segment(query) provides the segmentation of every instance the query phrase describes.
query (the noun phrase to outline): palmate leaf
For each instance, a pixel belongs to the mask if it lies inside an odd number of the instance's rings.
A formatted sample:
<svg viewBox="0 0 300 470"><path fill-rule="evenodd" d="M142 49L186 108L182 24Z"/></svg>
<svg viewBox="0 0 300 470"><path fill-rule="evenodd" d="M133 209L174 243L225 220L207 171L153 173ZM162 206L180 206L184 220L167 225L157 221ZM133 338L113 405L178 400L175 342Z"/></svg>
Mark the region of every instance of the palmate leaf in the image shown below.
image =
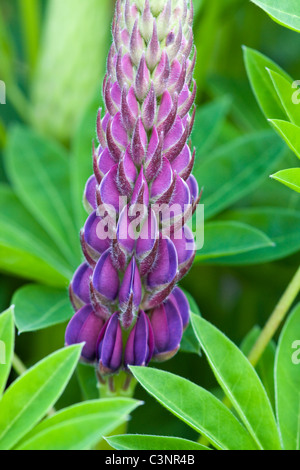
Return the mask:
<svg viewBox="0 0 300 470"><path fill-rule="evenodd" d="M244 47L244 59L248 76L254 93L259 104L263 112L268 119L286 119L287 115L283 107L282 102L278 95L271 77L269 71L270 70L279 74L289 82L293 82L290 76L274 62L264 55L253 49Z"/></svg>
<svg viewBox="0 0 300 470"><path fill-rule="evenodd" d="M294 153L300 160L300 127L292 123L286 121L280 120L270 119L269 121L282 138L284 139L287 144Z"/></svg>
<svg viewBox="0 0 300 470"><path fill-rule="evenodd" d="M276 407L279 426L284 449L289 450L300 450L300 304L298 304L287 321L281 334L277 350L275 366Z"/></svg>
<svg viewBox="0 0 300 470"><path fill-rule="evenodd" d="M14 325L14 307L9 307L11 308L4 312L0 316L0 400L2 394L4 390L10 373L13 355L14 347L15 332Z"/></svg>
<svg viewBox="0 0 300 470"><path fill-rule="evenodd" d="M67 155L58 145L44 139L26 128L17 126L10 132L5 157L7 173L18 195L24 204L55 242L58 248L68 261L74 269L80 262L80 246L73 216L70 192L69 163Z"/></svg>
<svg viewBox="0 0 300 470"><path fill-rule="evenodd" d="M251 252L224 258L219 258L215 260L215 264L226 264L235 265L254 264L267 262L286 257L300 250L300 217L299 212L283 208L255 208L251 209L230 211L222 217L231 220L235 220L249 225L255 227L264 233L274 242L274 246L251 251Z"/></svg>
<svg viewBox="0 0 300 470"><path fill-rule="evenodd" d="M53 406L64 390L73 373L81 353L82 345L76 345L64 349L54 353L46 358L29 370L12 384L5 393L0 402L0 450L8 450L15 446L21 438L33 428L45 415L49 409Z"/></svg>
<svg viewBox="0 0 300 470"><path fill-rule="evenodd" d="M264 10L272 19L280 24L289 28L296 31L300 32L300 5L298 1L292 0L250 0L255 4Z"/></svg>
<svg viewBox="0 0 300 470"><path fill-rule="evenodd" d="M268 70L275 89L283 107L285 111L291 122L297 125L300 125L300 106L294 102L293 96L295 93L295 88L292 79L288 79L280 73L276 72L272 70Z"/></svg>
<svg viewBox="0 0 300 470"><path fill-rule="evenodd" d="M162 371L150 368L138 367L130 367L131 370L140 384L166 408L191 427L206 437L211 444L218 449L229 450L253 450L258 448L254 441L250 435L235 417L228 408L213 395L204 389L181 377Z"/></svg>
<svg viewBox="0 0 300 470"><path fill-rule="evenodd" d="M276 349L276 345L274 341L271 341L268 345L264 353L255 368L261 380L268 395L270 401L272 405L273 410L275 410L275 394L274 371ZM240 347L241 350L246 357L250 353L261 333L261 329L257 326L252 329L244 339Z"/></svg>
<svg viewBox="0 0 300 470"><path fill-rule="evenodd" d="M110 446L117 450L152 450L150 451L159 450L164 450L162 451L171 450L210 450L210 449L202 445L192 441L184 439L172 437L157 436L143 435L120 435L118 436L114 436L106 439Z"/></svg>
<svg viewBox="0 0 300 470"><path fill-rule="evenodd" d="M74 313L72 309L68 294L67 289L59 289L38 285L28 285L19 289L15 294L12 301L15 306L16 325L20 333L40 330L61 323L70 319Z"/></svg>
<svg viewBox="0 0 300 470"><path fill-rule="evenodd" d="M200 186L204 187L203 197L201 201L205 206L205 217L209 218L217 214L256 189L270 174L276 167L278 163L284 157L286 150L284 143L271 131L264 131L244 136L230 143L223 146L212 153L209 158L197 167L194 174L198 181Z"/></svg>
<svg viewBox="0 0 300 470"><path fill-rule="evenodd" d="M219 221L215 222L209 222L205 224L204 231L204 236L205 242L203 248L197 252L195 262L200 263L204 261L208 262L213 259L245 253L262 248L274 246L272 240L261 231L246 224L234 221L226 221L224 222Z"/></svg>
<svg viewBox="0 0 300 470"><path fill-rule="evenodd" d="M299 193L300 193L300 168L294 168L292 169L288 169L280 171L270 177L280 182L291 189Z"/></svg>
<svg viewBox="0 0 300 470"><path fill-rule="evenodd" d="M17 450L87 450L93 447L101 440L103 436L107 435L128 419L128 415L142 403L135 400L123 398L115 398L111 399L95 400L72 406L55 414L55 415L43 421L39 424L29 433L24 438L21 443L17 446Z"/></svg>
<svg viewBox="0 0 300 470"><path fill-rule="evenodd" d="M268 396L256 372L248 360L236 346L224 335L217 329L205 320L193 315L192 320L196 335L214 373L219 384L239 415L242 421L260 449L269 450L281 450L280 440L276 422Z"/></svg>

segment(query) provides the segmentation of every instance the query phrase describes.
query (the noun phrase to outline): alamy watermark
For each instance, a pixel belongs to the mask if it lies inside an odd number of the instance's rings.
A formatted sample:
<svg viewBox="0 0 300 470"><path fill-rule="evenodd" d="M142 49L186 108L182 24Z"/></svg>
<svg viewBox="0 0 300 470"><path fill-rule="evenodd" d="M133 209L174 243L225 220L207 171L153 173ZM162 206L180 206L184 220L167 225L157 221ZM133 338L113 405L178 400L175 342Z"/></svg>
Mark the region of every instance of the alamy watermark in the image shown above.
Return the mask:
<svg viewBox="0 0 300 470"><path fill-rule="evenodd" d="M295 365L300 365L300 340L295 340L292 345L292 349L296 351L292 354L292 363Z"/></svg>
<svg viewBox="0 0 300 470"><path fill-rule="evenodd" d="M6 346L4 342L0 340L0 365L5 365L6 363Z"/></svg>
<svg viewBox="0 0 300 470"><path fill-rule="evenodd" d="M6 86L4 81L0 80L0 104L6 104Z"/></svg>

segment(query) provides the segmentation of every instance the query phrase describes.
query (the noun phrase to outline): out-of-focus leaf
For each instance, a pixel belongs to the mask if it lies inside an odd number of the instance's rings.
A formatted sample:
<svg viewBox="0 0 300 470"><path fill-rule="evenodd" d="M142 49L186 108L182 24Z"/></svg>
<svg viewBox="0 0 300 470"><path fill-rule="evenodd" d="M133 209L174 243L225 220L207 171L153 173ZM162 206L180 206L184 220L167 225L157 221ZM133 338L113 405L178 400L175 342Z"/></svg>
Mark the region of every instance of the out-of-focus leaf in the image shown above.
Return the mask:
<svg viewBox="0 0 300 470"><path fill-rule="evenodd" d="M213 216L256 189L275 168L277 163L282 159L286 151L284 143L271 131L266 131L244 136L231 143L227 144L212 153L209 158L202 164L197 167L194 174L198 181L200 187L204 187L203 197L201 201L205 206L205 217L208 218Z"/></svg>
<svg viewBox="0 0 300 470"><path fill-rule="evenodd" d="M275 375L277 416L284 448L287 450L300 450L300 375L299 371L300 365L300 303L294 310L285 325L280 338L276 356Z"/></svg>
<svg viewBox="0 0 300 470"><path fill-rule="evenodd" d="M300 158L300 127L297 126L287 121L277 120L269 120L269 121L283 138L288 145L298 158Z"/></svg>
<svg viewBox="0 0 300 470"><path fill-rule="evenodd" d="M14 307L9 307L11 308L4 312L0 316L0 399L7 382L11 368L12 359L14 350L14 339L15 335L14 322Z"/></svg>
<svg viewBox="0 0 300 470"><path fill-rule="evenodd" d="M91 401L76 405L61 411L53 416L45 420L38 425L27 435L24 438L18 447L18 450L88 450L94 446L100 441L102 437L110 433L129 417L127 416L141 403L134 400L121 398L109 399Z"/></svg>
<svg viewBox="0 0 300 470"><path fill-rule="evenodd" d="M239 254L266 247L273 246L273 242L261 231L248 225L234 221L218 222L205 223L205 239L203 248L197 252L196 258L195 262L200 262L206 260Z"/></svg>
<svg viewBox="0 0 300 470"><path fill-rule="evenodd" d="M269 398L272 405L273 410L275 410L274 375L275 356L276 350L276 344L272 340L268 345L265 351L257 365L256 368L258 374L261 379ZM241 346L241 350L247 357L250 352L255 344L262 330L257 326L252 329L242 342Z"/></svg>
<svg viewBox="0 0 300 470"><path fill-rule="evenodd" d="M191 427L206 437L211 444L218 449L252 450L257 448L255 443L251 437L245 429L224 404L207 391L187 380L175 375L162 371L154 369L141 367L131 367L132 372L142 386L166 408Z"/></svg>
<svg viewBox="0 0 300 470"><path fill-rule="evenodd" d="M244 46L244 59L248 75L253 91L262 110L268 119L286 119L286 114L284 110L280 99L276 91L268 70L270 69L290 81L291 79L285 72L272 61L264 55L259 52Z"/></svg>
<svg viewBox="0 0 300 470"><path fill-rule="evenodd" d="M289 28L296 31L300 32L300 5L298 1L292 0L250 0L254 3L268 13L272 19L280 24Z"/></svg>
<svg viewBox="0 0 300 470"><path fill-rule="evenodd" d="M193 315L192 320L196 335L214 373L222 389L233 405L247 429L260 448L266 450L278 450L281 448L279 435L275 419L269 399L265 390L258 376L250 363L237 346L232 343L227 337L212 325L202 318Z"/></svg>
<svg viewBox="0 0 300 470"><path fill-rule="evenodd" d="M300 193L300 168L294 168L292 169L288 169L280 171L273 175L272 174L272 178L280 182L296 192Z"/></svg>
<svg viewBox="0 0 300 470"><path fill-rule="evenodd" d="M177 438L173 437L155 436L145 435L121 435L117 436L114 436L106 439L110 446L117 450L165 450L210 450L210 449L195 442L184 439Z"/></svg>
<svg viewBox="0 0 300 470"><path fill-rule="evenodd" d="M12 130L8 138L7 150L5 156L5 161L8 174L21 201L34 216L57 244L58 248L64 255L74 269L80 262L80 246L77 233L72 215L72 207L70 193L69 168L69 161L62 148L35 134L27 128L16 126Z"/></svg>
<svg viewBox="0 0 300 470"><path fill-rule="evenodd" d="M248 224L260 230L264 233L274 242L275 246L269 247L230 257L221 258L214 261L219 264L231 264L235 265L250 264L254 264L268 262L288 256L300 250L300 215L297 211L281 208L254 208L250 209L231 211L224 215L224 218L237 221Z"/></svg>
<svg viewBox="0 0 300 470"><path fill-rule="evenodd" d="M199 108L196 113L195 123L192 135L192 144L196 147L197 151L196 166L202 159L215 142L220 132L225 119L228 113L231 102L229 98L225 97L212 102Z"/></svg>
<svg viewBox="0 0 300 470"><path fill-rule="evenodd" d="M92 365L81 363L79 363L77 367L77 378L82 392L84 400L93 400L98 398L99 394L98 385L96 376L95 367Z"/></svg>
<svg viewBox="0 0 300 470"><path fill-rule="evenodd" d="M79 359L81 351L82 345L76 345L59 351L49 356L29 370L9 387L0 402L0 450L9 450L44 417L47 412L55 403L62 393L69 381Z"/></svg>
<svg viewBox="0 0 300 470"><path fill-rule="evenodd" d="M58 249L46 232L42 229L8 186L0 184L0 269L11 273L47 284L58 286L65 286L72 275L72 271L62 256L57 253Z"/></svg>
<svg viewBox="0 0 300 470"><path fill-rule="evenodd" d="M73 313L66 288L63 290L45 286L35 285L26 285L18 290L13 297L13 301L15 308L16 325L20 333L40 330L63 322L72 317Z"/></svg>
<svg viewBox="0 0 300 470"><path fill-rule="evenodd" d="M275 89L281 101L282 105L290 120L296 125L300 125L300 109L299 105L294 103L293 97L295 90L293 87L293 82L291 79L289 80L281 74L272 70L268 70L273 83Z"/></svg>

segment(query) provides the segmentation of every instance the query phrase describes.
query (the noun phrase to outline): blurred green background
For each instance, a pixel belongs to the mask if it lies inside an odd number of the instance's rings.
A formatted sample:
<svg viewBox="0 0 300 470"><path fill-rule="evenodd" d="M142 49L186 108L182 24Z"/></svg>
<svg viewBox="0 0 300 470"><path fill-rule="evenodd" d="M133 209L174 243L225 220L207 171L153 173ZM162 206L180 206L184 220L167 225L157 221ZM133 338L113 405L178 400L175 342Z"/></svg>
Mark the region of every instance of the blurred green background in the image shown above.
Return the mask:
<svg viewBox="0 0 300 470"><path fill-rule="evenodd" d="M72 150L79 127L85 125L90 133L90 146L82 149L86 156L87 165L91 167L91 140L94 135L94 119L101 97L101 84L105 71L105 65L110 39L111 21L114 5L112 0L0 0L0 79L5 81L7 88L7 104L0 107L0 182L8 182L3 162L7 136L11 127L17 122L24 123L49 139L58 142L68 150ZM243 61L242 45L257 49L273 59L296 79L300 78L300 64L299 60L300 36L276 24L263 12L247 0L195 0L195 40L198 52L195 78L198 86L197 105L202 106L219 98L228 100L228 111L220 123L213 147L200 157L208 160L214 148L246 134L270 128L255 100L248 81ZM263 325L299 264L300 252L270 263L247 266L223 265L210 263L195 266L181 284L194 296L203 316L217 326L238 344L255 324ZM171 434L191 438L191 431L165 411L139 388L136 395L148 404L136 411L130 426L131 432ZM44 330L20 335L17 340L17 353L28 366L63 345L65 324ZM299 210L298 196L266 178L260 187L234 204L237 208L264 206L287 207ZM174 359L160 367L189 378L207 388L216 386L205 360L194 355L180 353ZM8 307L14 292L27 281L6 272L0 276L0 312ZM64 406L81 400L81 393L75 376L59 404ZM286 159L294 160L289 154Z"/></svg>

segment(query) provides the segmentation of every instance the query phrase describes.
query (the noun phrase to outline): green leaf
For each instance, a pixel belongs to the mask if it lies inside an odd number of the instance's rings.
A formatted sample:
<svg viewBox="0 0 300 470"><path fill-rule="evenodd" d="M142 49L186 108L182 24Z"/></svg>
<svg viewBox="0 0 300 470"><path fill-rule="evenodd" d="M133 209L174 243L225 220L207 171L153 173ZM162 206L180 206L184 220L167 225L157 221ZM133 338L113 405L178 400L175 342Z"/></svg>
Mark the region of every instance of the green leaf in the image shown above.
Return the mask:
<svg viewBox="0 0 300 470"><path fill-rule="evenodd" d="M181 377L162 371L150 368L136 367L131 367L132 372L142 386L166 408L191 427L206 437L211 444L218 449L238 450L245 449L252 450L257 448L254 442L245 429L228 409L219 400L206 390Z"/></svg>
<svg viewBox="0 0 300 470"><path fill-rule="evenodd" d="M69 166L69 161L62 148L22 127L16 125L9 135L5 159L7 171L19 197L27 208L53 239L73 268L80 263L80 246L77 233L72 215L72 207L70 195Z"/></svg>
<svg viewBox="0 0 300 470"><path fill-rule="evenodd" d="M271 341L268 345L264 353L258 363L256 367L257 372L263 384L272 405L273 410L275 410L275 393L274 370L276 349L276 345L274 341ZM261 333L261 328L255 326L244 339L241 345L241 350L247 357L255 344Z"/></svg>
<svg viewBox="0 0 300 470"><path fill-rule="evenodd" d="M256 50L244 47L244 59L248 75L253 91L260 106L267 118L274 119L286 119L286 114L284 110L280 99L276 91L268 70L270 69L290 81L292 80L285 72L284 70L277 66L277 64Z"/></svg>
<svg viewBox="0 0 300 470"><path fill-rule="evenodd" d="M94 365L79 363L76 370L77 374L78 381L82 392L83 398L86 400L92 400L98 398L99 394L98 386L95 369Z"/></svg>
<svg viewBox="0 0 300 470"><path fill-rule="evenodd" d="M180 347L180 351L189 353L200 354L200 348L199 343L196 337L190 322L189 324L185 332L184 332ZM181 287L187 298L189 302L190 308L190 312L201 316L201 314L198 306L191 294Z"/></svg>
<svg viewBox="0 0 300 470"><path fill-rule="evenodd" d="M68 264L58 252L58 248L44 230L40 227L32 216L21 203L8 185L0 184L0 269L4 271L47 284L58 286L66 286L68 281L72 275L72 271Z"/></svg>
<svg viewBox="0 0 300 470"><path fill-rule="evenodd" d="M276 165L283 157L286 150L284 145L276 135L271 131L256 133L244 136L230 143L225 145L213 152L207 160L196 169L194 174L198 181L200 187L204 187L203 197L201 201L205 206L205 217L209 218L218 213L253 191L265 180L276 167Z"/></svg>
<svg viewBox="0 0 300 470"><path fill-rule="evenodd" d="M288 169L280 171L273 175L271 177L276 180L287 186L291 189L299 193L300 193L300 168L294 168L292 169Z"/></svg>
<svg viewBox="0 0 300 470"><path fill-rule="evenodd" d="M293 152L295 153L298 158L300 158L300 127L297 126L289 122L280 120L269 120L269 121L280 135L285 141Z"/></svg>
<svg viewBox="0 0 300 470"><path fill-rule="evenodd" d="M16 325L20 333L40 330L66 321L72 317L73 313L67 291L50 287L37 285L26 285L18 290L13 297L13 301L15 308Z"/></svg>
<svg viewBox="0 0 300 470"><path fill-rule="evenodd" d="M14 307L9 307L11 308L4 312L0 316L0 399L6 385L10 372L14 349L15 330L14 327Z"/></svg>
<svg viewBox="0 0 300 470"><path fill-rule="evenodd" d="M197 148L197 154L196 165L210 149L216 141L229 111L231 101L228 97L223 97L199 108L196 113L195 122L192 135L192 144Z"/></svg>
<svg viewBox="0 0 300 470"><path fill-rule="evenodd" d="M134 450L138 451L143 450L164 450L162 451L171 450L210 450L210 449L195 442L189 440L173 437L156 436L146 435L121 435L117 436L114 436L106 439L110 446L117 450Z"/></svg>
<svg viewBox="0 0 300 470"><path fill-rule="evenodd" d="M250 0L265 11L272 19L280 24L289 28L296 31L300 32L300 5L297 0Z"/></svg>
<svg viewBox="0 0 300 470"><path fill-rule="evenodd" d="M273 246L272 241L262 232L248 225L234 221L218 222L205 223L205 240L203 248L197 251L196 259L195 262L200 262L204 260L208 261L211 259L229 256L248 252L253 250L270 246Z"/></svg>
<svg viewBox="0 0 300 470"><path fill-rule="evenodd" d="M64 390L72 375L80 356L82 345L76 345L56 352L40 362L28 371L11 385L4 395L0 403L0 449L5 450L9 450L44 417L48 410L53 406Z"/></svg>
<svg viewBox="0 0 300 470"><path fill-rule="evenodd" d="M128 415L141 403L134 400L122 398L97 400L75 405L59 412L52 417L46 419L33 429L32 432L25 436L19 445L17 450L86 450L94 446L100 441L103 436L108 434L118 427L122 423L128 419Z"/></svg>
<svg viewBox="0 0 300 470"><path fill-rule="evenodd" d="M228 264L235 265L254 264L268 262L286 257L300 250L300 215L296 211L283 208L255 208L246 210L230 211L224 216L230 220L236 220L240 222L248 224L262 231L274 242L275 246L261 249L235 256L218 259L214 261L219 264Z"/></svg>
<svg viewBox="0 0 300 470"><path fill-rule="evenodd" d="M276 355L275 372L276 400L277 417L280 429L283 445L286 450L300 450L300 304L298 304L287 321L281 334Z"/></svg>
<svg viewBox="0 0 300 470"><path fill-rule="evenodd" d="M74 211L76 218L77 229L80 230L84 224L87 217L86 212L82 203L85 186L88 179L93 173L92 141L96 139L96 131L95 133L97 113L99 106L103 108L103 104L99 104L99 98L98 94L88 107L78 128L74 135L74 139L72 143L72 150L70 162L71 186Z"/></svg>
<svg viewBox="0 0 300 470"><path fill-rule="evenodd" d="M293 85L292 79L288 80L287 78L283 76L279 73L275 72L272 70L268 70L275 89L281 101L281 103L287 115L292 122L297 125L300 125L300 109L299 104L294 103L293 97L295 93L298 94Z"/></svg>
<svg viewBox="0 0 300 470"><path fill-rule="evenodd" d="M236 410L247 429L260 448L266 450L278 450L281 448L278 430L272 408L266 392L257 374L252 366L237 346L233 344L230 340L217 329L205 320L193 315L192 320L196 335L214 373L218 382Z"/></svg>

